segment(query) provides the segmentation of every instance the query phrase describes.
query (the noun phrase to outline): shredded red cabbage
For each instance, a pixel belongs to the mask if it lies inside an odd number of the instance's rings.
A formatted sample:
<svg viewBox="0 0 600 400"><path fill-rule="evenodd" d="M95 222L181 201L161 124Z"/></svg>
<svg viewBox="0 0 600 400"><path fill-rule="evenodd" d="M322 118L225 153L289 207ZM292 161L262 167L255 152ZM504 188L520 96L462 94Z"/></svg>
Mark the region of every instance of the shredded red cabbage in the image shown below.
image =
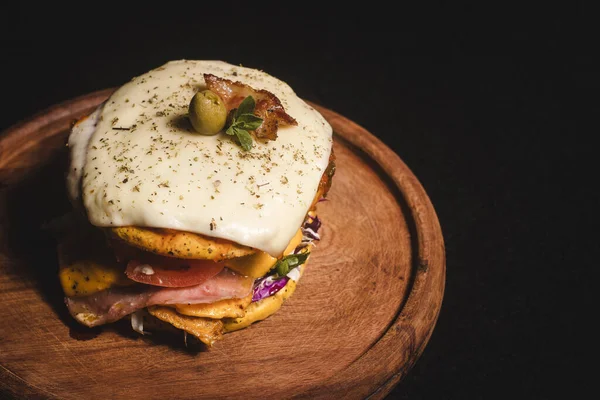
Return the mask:
<svg viewBox="0 0 600 400"><path fill-rule="evenodd" d="M255 302L267 297L271 296L278 292L279 290L283 289L289 280L290 279L286 276L276 279L272 276L268 276L268 277L257 280L254 286L252 302Z"/></svg>
<svg viewBox="0 0 600 400"><path fill-rule="evenodd" d="M320 237L318 233L309 228L303 228L302 231L303 235L303 239L306 238L310 241L315 240L320 240Z"/></svg>
<svg viewBox="0 0 600 400"><path fill-rule="evenodd" d="M321 221L318 216L315 216L310 223L308 221L304 223L303 228L307 229L311 229L316 234L321 226Z"/></svg>
<svg viewBox="0 0 600 400"><path fill-rule="evenodd" d="M278 278L274 278L275 275L257 279L254 285L252 303L273 295L285 287L290 278L286 276ZM303 239L294 252L295 255L311 243L314 240L321 240L318 231L321 226L321 221L317 216L313 217L309 217L302 227Z"/></svg>
<svg viewBox="0 0 600 400"><path fill-rule="evenodd" d="M314 240L320 240L320 235L318 234L318 230L321 226L321 222L318 216L313 217L309 217L305 222L302 227L303 238L302 243L310 243ZM294 252L296 253L298 249Z"/></svg>

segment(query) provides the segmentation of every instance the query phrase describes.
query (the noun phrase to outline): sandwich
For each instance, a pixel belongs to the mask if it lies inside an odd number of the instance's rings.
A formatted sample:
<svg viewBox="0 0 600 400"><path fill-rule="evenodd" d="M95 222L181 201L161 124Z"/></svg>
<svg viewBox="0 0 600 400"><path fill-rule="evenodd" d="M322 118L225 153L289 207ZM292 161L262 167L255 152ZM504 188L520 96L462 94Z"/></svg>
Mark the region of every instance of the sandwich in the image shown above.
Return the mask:
<svg viewBox="0 0 600 400"><path fill-rule="evenodd" d="M69 313L82 325L93 327L129 319L134 330L143 335L165 327L193 337L210 347L227 333L243 329L274 314L294 291L319 236L318 204L327 197L335 170L331 127L320 113L297 96L287 84L264 72L219 61L178 60L167 63L125 83L90 114L73 124L68 140L70 162L66 182L76 221L66 234L60 236L58 245L59 275Z"/></svg>

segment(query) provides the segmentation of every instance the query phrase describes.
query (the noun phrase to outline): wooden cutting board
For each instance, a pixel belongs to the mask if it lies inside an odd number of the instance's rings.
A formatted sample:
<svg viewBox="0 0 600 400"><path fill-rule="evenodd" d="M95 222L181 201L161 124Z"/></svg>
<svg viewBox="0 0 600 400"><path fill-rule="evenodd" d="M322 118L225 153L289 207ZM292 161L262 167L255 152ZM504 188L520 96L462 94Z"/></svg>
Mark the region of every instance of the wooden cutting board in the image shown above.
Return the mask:
<svg viewBox="0 0 600 400"><path fill-rule="evenodd" d="M228 334L209 351L186 349L181 340L171 342L132 333L126 323L96 330L80 327L67 313L58 281L56 256L53 238L44 228L44 224L70 209L64 187L67 133L73 120L88 113L112 92L106 89L59 104L7 130L0 137L0 396L72 399L183 399L334 398L338 399L383 398L408 372L422 352L434 328L441 307L445 280L445 250L439 222L425 190L401 159L373 135L346 118L330 110L314 105L333 126L338 167L328 201L319 204L319 215L323 221L322 236L295 293L275 315L244 330Z"/></svg>

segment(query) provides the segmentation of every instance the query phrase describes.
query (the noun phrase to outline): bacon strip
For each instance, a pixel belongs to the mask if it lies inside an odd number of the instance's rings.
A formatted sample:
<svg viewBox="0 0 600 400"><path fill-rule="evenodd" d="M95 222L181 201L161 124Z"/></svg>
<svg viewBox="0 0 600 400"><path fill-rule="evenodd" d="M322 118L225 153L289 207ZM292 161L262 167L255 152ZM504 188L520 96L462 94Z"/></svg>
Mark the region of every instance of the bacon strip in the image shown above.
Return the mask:
<svg viewBox="0 0 600 400"><path fill-rule="evenodd" d="M231 298L242 298L248 296L253 287L254 279L237 274L225 268L221 273L201 284L196 286L179 288L163 288L147 285L143 285L132 287L115 287L84 297L65 298L65 302L72 316L83 324L92 327L116 321L135 311L151 305L210 303Z"/></svg>
<svg viewBox="0 0 600 400"><path fill-rule="evenodd" d="M279 99L272 93L266 90L257 90L245 84L238 81L234 82L227 79L218 77L212 74L204 74L204 78L208 89L219 95L224 102L228 112L233 109L237 108L242 101L248 96L252 96L256 103L254 114L264 120L261 126L254 131L257 138L272 140L277 139L277 132L279 125L297 125L297 121L285 112L284 108Z"/></svg>

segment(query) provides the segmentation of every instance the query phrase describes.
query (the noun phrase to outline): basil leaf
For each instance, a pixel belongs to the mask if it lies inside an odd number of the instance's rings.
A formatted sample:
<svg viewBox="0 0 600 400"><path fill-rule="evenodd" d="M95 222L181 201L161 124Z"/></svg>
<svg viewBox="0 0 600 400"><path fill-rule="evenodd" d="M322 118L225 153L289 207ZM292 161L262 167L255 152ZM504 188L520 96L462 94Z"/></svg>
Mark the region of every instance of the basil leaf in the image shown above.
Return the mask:
<svg viewBox="0 0 600 400"><path fill-rule="evenodd" d="M236 126L237 125L233 124L229 126L225 132L226 134L231 135L235 135Z"/></svg>
<svg viewBox="0 0 600 400"><path fill-rule="evenodd" d="M236 110L234 115L234 119L236 119L240 116L244 114L252 114L254 110L255 106L255 101L252 96L247 96L240 104Z"/></svg>
<svg viewBox="0 0 600 400"><path fill-rule="evenodd" d="M253 114L255 106L255 101L252 96L247 96L240 104L237 109L230 113L231 118L228 117L228 126L225 133L232 136L235 135L240 143L241 147L246 151L249 151L253 146L252 137L249 132L249 131L257 129L262 124L263 119Z"/></svg>
<svg viewBox="0 0 600 400"><path fill-rule="evenodd" d="M286 276L289 271L289 266L287 260L285 260L278 262L276 265L276 271L279 276Z"/></svg>
<svg viewBox="0 0 600 400"><path fill-rule="evenodd" d="M298 265L301 265L305 263L309 256L310 252L306 251L307 252L300 253L295 255L296 258L298 258Z"/></svg>
<svg viewBox="0 0 600 400"><path fill-rule="evenodd" d="M235 128L234 127L235 133L242 147L245 151L249 151L253 146L252 137L248 132L247 130Z"/></svg>
<svg viewBox="0 0 600 400"><path fill-rule="evenodd" d="M263 119L253 114L242 114L237 118L236 123L240 123L243 128L243 129L250 130L254 130L258 128L262 123Z"/></svg>
<svg viewBox="0 0 600 400"><path fill-rule="evenodd" d="M276 264L273 269L276 271L279 276L284 276L288 274L290 270L296 267L305 263L310 253L311 252L303 252L305 253L294 254L286 256L280 259Z"/></svg>

